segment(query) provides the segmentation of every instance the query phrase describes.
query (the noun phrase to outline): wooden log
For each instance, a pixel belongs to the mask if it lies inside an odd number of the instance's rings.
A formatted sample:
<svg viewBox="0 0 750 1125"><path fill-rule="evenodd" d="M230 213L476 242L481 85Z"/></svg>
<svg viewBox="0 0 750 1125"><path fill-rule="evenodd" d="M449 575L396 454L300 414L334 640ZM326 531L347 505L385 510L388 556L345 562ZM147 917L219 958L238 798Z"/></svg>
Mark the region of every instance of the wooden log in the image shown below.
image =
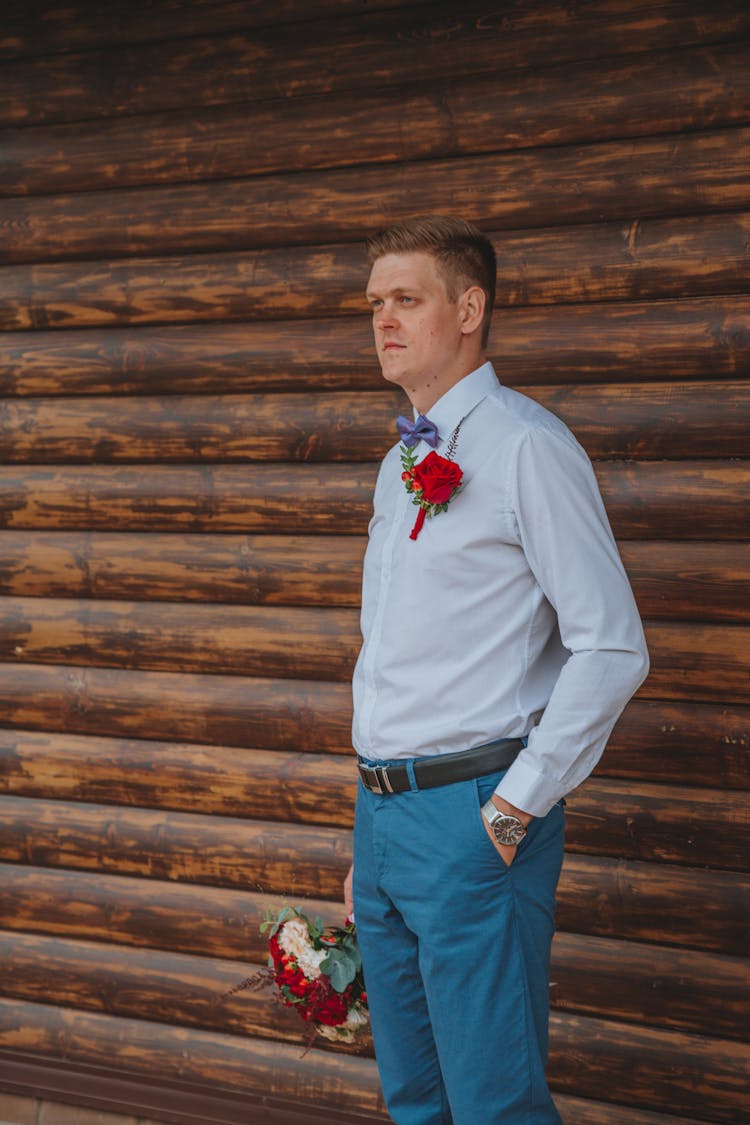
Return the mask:
<svg viewBox="0 0 750 1125"><path fill-rule="evenodd" d="M173 671L349 682L361 644L358 614L354 608L245 607L141 603L98 600L0 598L0 660L91 665ZM640 691L643 697L719 700L745 702L750 674L750 628L740 625L712 625L700 623L653 623L646 629L652 666L649 677Z"/></svg>
<svg viewBox="0 0 750 1125"><path fill-rule="evenodd" d="M78 736L54 732L50 734L2 729L0 733L0 791L8 795L157 808L207 815L251 818L351 828L357 777L353 754L345 756L312 753L270 751L128 739Z"/></svg>
<svg viewBox="0 0 750 1125"><path fill-rule="evenodd" d="M557 924L559 929L604 937L651 942L743 956L747 946L746 920L750 879L733 871L719 871L567 854L558 891Z"/></svg>
<svg viewBox="0 0 750 1125"><path fill-rule="evenodd" d="M364 533L370 517L376 465L320 465L95 466L0 467L0 527L16 529L93 530L212 532L257 532L348 535ZM750 517L746 502L750 471L747 462L599 462L596 472L614 532L619 539L745 540L750 537Z"/></svg>
<svg viewBox="0 0 750 1125"><path fill-rule="evenodd" d="M67 328L278 319L362 313L365 307L363 292L369 269L360 243L349 246L296 247L233 253L0 267L0 330L25 331L35 327ZM694 297L748 290L750 211L706 216L544 228L537 230L493 233L498 261L496 306L501 307Z"/></svg>
<svg viewBox="0 0 750 1125"><path fill-rule="evenodd" d="M150 1011L170 1012L169 1023L299 1043L302 1026L298 1014L272 1001L271 988L229 995L232 988L259 970L257 964L97 942L50 937L20 932L0 931L0 948L5 968L0 988L4 997L134 1018L147 1016ZM325 1047L326 1041L321 1037L316 1046Z"/></svg>
<svg viewBox="0 0 750 1125"><path fill-rule="evenodd" d="M524 392L563 419L574 432L593 459L652 458L744 457L748 451L750 407L750 383L681 383L676 381L646 385L617 383L595 388L584 385L568 387L525 387Z"/></svg>
<svg viewBox="0 0 750 1125"><path fill-rule="evenodd" d="M684 785L750 789L750 707L726 706L715 703L665 702L636 699L629 704L615 727L597 772L602 776L657 780Z"/></svg>
<svg viewBox="0 0 750 1125"><path fill-rule="evenodd" d="M633 587L642 615L661 620L684 620L697 619L732 622L750 621L750 543L689 543L632 541L621 543L621 556ZM0 533L0 554L2 550L2 537Z"/></svg>
<svg viewBox="0 0 750 1125"><path fill-rule="evenodd" d="M750 479L750 469L742 463L735 464L716 462L671 464L667 462L637 464L600 463L596 468L599 484L615 534L620 538L708 539L742 540L750 535L750 517L745 500ZM681 502L684 497L691 510L691 519Z"/></svg>
<svg viewBox="0 0 750 1125"><path fill-rule="evenodd" d="M3 664L0 685L0 722L6 726L22 726L29 729L116 736L207 742L227 745L351 754L351 690L349 684L177 673L128 671L99 668Z"/></svg>
<svg viewBox="0 0 750 1125"><path fill-rule="evenodd" d="M580 1017L568 1017L555 1013L551 1018L550 1035L551 1046L548 1073L552 1089L597 1098L606 1095L626 1104L683 1113L704 1113L707 1107L713 1121L735 1125L746 1104L744 1076L750 1059L747 1045L723 1040Z"/></svg>
<svg viewBox="0 0 750 1125"><path fill-rule="evenodd" d="M521 388L528 384L652 380L743 376L750 361L750 312L744 307L745 297L583 306L495 309L490 349L502 381Z"/></svg>
<svg viewBox="0 0 750 1125"><path fill-rule="evenodd" d="M708 788L710 781L697 794L694 788L605 780L598 777L589 779L568 797L566 815L566 849L575 854L605 855L643 861L675 863L743 870L747 868L750 854L750 800L746 794ZM711 823L710 839L697 826Z"/></svg>
<svg viewBox="0 0 750 1125"><path fill-rule="evenodd" d="M90 802L97 787L105 805L79 805L65 801L55 782L10 785L10 796L0 796L0 806L8 818L0 830L0 849L4 859L95 869L99 839L107 838L107 854L101 865L104 870L215 883L233 879L232 863L242 870L242 856L278 866L291 863L288 848L277 849L276 822L289 825L290 848L299 849L303 873L295 869L292 878L301 882L297 893L314 895L324 893L303 883L309 862L323 863L337 840L333 827L352 828L356 774L353 761L333 763L330 772L324 757L291 766L277 756L275 777L268 754L259 756L259 788L255 788L255 755L247 755L242 766L234 765L234 754L225 767L214 754L219 782L212 798L205 802L200 794L200 775L206 771L205 752L195 757L183 747L187 778L195 779L186 795L175 797L174 755L165 755L173 774L163 781L159 763L132 780L128 761L97 770L92 781L75 786ZM635 785L591 778L568 798L567 850L571 853L742 870L747 866L750 807L743 797L708 788L700 791L642 783ZM293 826L311 805L325 778L326 798L312 820L322 831ZM239 796L228 802L222 799L222 788L238 776L243 784ZM203 852L191 868L187 840L191 835ZM143 792L154 811L128 809ZM710 844L695 827L707 823L713 824ZM290 783L303 791L288 800ZM264 879L254 868L252 878Z"/></svg>
<svg viewBox="0 0 750 1125"><path fill-rule="evenodd" d="M375 355L369 318L348 317L328 320L287 321L269 326L261 323L22 332L5 335L0 341L0 393L5 396L149 394L202 393L351 390L364 391L384 388ZM663 381L679 374L680 379L750 377L750 298L745 295L672 301L535 308L496 308L491 353L502 381L514 386L586 382Z"/></svg>
<svg viewBox="0 0 750 1125"><path fill-rule="evenodd" d="M222 816L351 828L356 790L356 772L353 756L267 751L210 746L4 730L0 732L0 791L10 796L104 803ZM746 866L749 815L745 796L717 789L712 775L706 776L697 796L693 787L605 779L602 769L569 796L566 842L569 852L740 869ZM696 833L695 824L712 823L710 846ZM646 775L659 781L657 768Z"/></svg>
<svg viewBox="0 0 750 1125"><path fill-rule="evenodd" d="M555 1092L555 1104L562 1116L564 1125L705 1125L695 1118L677 1117L671 1114L663 1114L645 1109L576 1097Z"/></svg>
<svg viewBox="0 0 750 1125"><path fill-rule="evenodd" d="M91 940L201 956L234 959L242 963L264 958L259 927L268 908L280 909L289 899L215 887L196 888L187 884L168 883L125 876L49 869L35 869L24 865L0 864L0 915L6 930ZM341 899L336 903L309 902L295 896L294 905L321 913L327 922L341 924L343 905Z"/></svg>
<svg viewBox="0 0 750 1125"><path fill-rule="evenodd" d="M0 1000L0 1047L67 1059L73 1064L97 1065L127 1055L128 1068L152 1077L196 1082L264 1097L264 1104L275 1097L297 1094L298 1099L326 1109L332 1122L338 1117L337 1110L344 1102L350 1123L354 1112L367 1112L372 1120L386 1121L374 1060L314 1049L300 1056L299 1047L207 1031L173 1028L147 1020L136 1020L13 1000ZM714 1122L735 1123L742 1104L742 1077L748 1054L742 1044L681 1033L647 1029L609 1021L557 1015L552 1019L550 1068L553 1088L585 1094L592 1098L615 1097L621 1103L653 1109L663 1108L689 1113L709 1101ZM571 1055L581 1063L573 1069L569 1066Z"/></svg>
<svg viewBox="0 0 750 1125"><path fill-rule="evenodd" d="M336 1052L318 1050L300 1051L300 1045L172 1026L152 1019L137 1020L0 998L0 1047L96 1066L119 1060L124 1069L164 1081L179 1080L252 1094L265 1105L282 1098L288 1104L295 1100L326 1110L326 1119L346 1125L354 1119L349 1114L368 1112L370 1120L387 1122L374 1060ZM340 1112L343 1102L347 1116Z"/></svg>
<svg viewBox="0 0 750 1125"><path fill-rule="evenodd" d="M213 252L296 244L359 240L381 226L412 214L414 199L419 199L421 212L442 211L447 197L463 200L463 216L489 230L547 227L551 213L559 225L590 222L592 214L606 222L746 209L750 168L750 127L743 127L692 134L607 142L447 160L424 160L402 165L385 181L379 166L271 175L206 183L7 199L3 205L5 262L48 261L79 257L110 258L204 250Z"/></svg>
<svg viewBox="0 0 750 1125"><path fill-rule="evenodd" d="M410 407L402 392L385 389L375 392L139 397L119 399L115 411L109 397L15 400L5 404L0 437L0 459L5 463L41 464L90 463L249 462L351 462L380 460L396 440L395 417ZM739 457L747 454L750 410L750 381L728 381L556 387L530 386L523 391L567 422L593 459Z"/></svg>
<svg viewBox="0 0 750 1125"><path fill-rule="evenodd" d="M2 995L136 1018L155 1008L170 1012L172 1023L299 1042L301 1025L298 1016L281 1005L269 1002L270 992L249 990L229 996L231 988L258 969L255 964L113 944L0 930L0 952L5 970L0 986ZM551 1001L554 1010L616 1019L743 1040L746 1035L744 1016L750 987L746 960L736 958L570 934L558 934L553 944ZM372 1053L366 1035L357 1053Z"/></svg>
<svg viewBox="0 0 750 1125"><path fill-rule="evenodd" d="M349 858L343 853L325 875L332 888L332 900L326 903L306 899L291 880L278 890L259 893L223 887L109 874L0 863L0 914L7 929L134 944L153 948L246 960L263 958L258 928L267 908L294 902L333 921L342 917L341 889ZM707 952L744 956L746 948L745 916L750 879L739 873L631 862L567 854L558 893L557 924L560 931L703 950Z"/></svg>
<svg viewBox="0 0 750 1125"><path fill-rule="evenodd" d="M238 747L351 755L351 692L345 684L305 681L246 679L239 677L37 665L4 664L0 681L0 721L4 727L21 726L33 731L129 738L144 738ZM600 776L659 779L676 784L712 787L750 788L747 748L750 743L750 708L709 703L663 702L639 698L630 703L614 731L599 770Z"/></svg>
<svg viewBox="0 0 750 1125"><path fill-rule="evenodd" d="M0 525L7 527L122 530L259 531L348 534L364 532L371 514L376 466L327 466L323 467L229 466L68 467L28 468L21 472L0 468Z"/></svg>
<svg viewBox="0 0 750 1125"><path fill-rule="evenodd" d="M351 753L340 756L294 751L283 752L202 744L191 744L13 729L0 731L0 791L9 795L159 808L212 815L256 818L350 827L356 787L356 773ZM735 843L740 837L734 826L746 823L743 801L721 796L718 787L737 788L748 780L740 771L726 778L719 755L712 755L712 739L721 744L727 738L719 721L707 729L705 741L693 738L704 755L690 774L689 746L680 757L681 741L674 755L682 772L672 777L662 741L636 759L630 775L638 777L637 793L624 797L621 784L612 786L618 802L629 801L622 830L630 833L625 843L604 826L597 845L605 852L649 859L668 848L668 858L675 858L678 841L683 841L682 861L699 862L690 833L693 804L688 807L691 786L730 806L726 826L723 821L717 840L732 867L744 864ZM598 798L600 779L628 774L620 764L616 733L593 778L570 797L568 843L571 850L589 850L591 822L606 802ZM660 791L663 801L652 823L649 819L649 799L660 796L652 785L661 781L680 786ZM683 706L686 722L694 718L699 732L706 705ZM714 835L709 862L720 867ZM639 801L644 775L649 779L644 802ZM628 708L629 713L653 705L636 702ZM740 745L737 762L748 764Z"/></svg>
<svg viewBox="0 0 750 1125"><path fill-rule="evenodd" d="M600 1017L605 1017L743 1040L747 1039L746 1012L750 980L747 959L575 934L557 933L552 946L551 1003L555 1010Z"/></svg>
<svg viewBox="0 0 750 1125"><path fill-rule="evenodd" d="M36 5L13 8L5 17L0 34L0 58L13 58L151 41L268 26L269 13L261 8L232 0L215 3L211 0L170 0L169 8L157 9L145 0L101 0L97 3L55 5L51 0L45 0L41 20ZM273 22L280 24L293 23L303 19L317 19L345 13L353 14L397 7L402 0L305 0L277 0L273 10ZM431 3L435 0L410 0L410 4Z"/></svg>
<svg viewBox="0 0 750 1125"><path fill-rule="evenodd" d="M709 15L692 3L656 5L645 22L639 7L612 12L607 3L589 4L576 20L568 10L532 11L519 4L512 6L511 15L474 0L457 12L454 5L408 7L391 12L369 12L308 26L302 35L282 27L255 27L251 34L214 35L203 38L180 38L60 56L50 60L23 59L5 64L0 96L5 123L32 124L236 102L250 98L304 96L334 90L370 90L400 82L405 74L416 83L470 73L495 73L527 66L567 63L633 51L669 48L714 40L742 40L750 30L746 19L725 2ZM121 73L133 76L129 84L116 79Z"/></svg>
<svg viewBox="0 0 750 1125"><path fill-rule="evenodd" d="M118 399L115 410L109 398L17 400L5 404L0 440L0 459L4 462L34 463L89 462L161 463L202 461L282 462L379 461L398 439L395 417L408 408L408 399L399 391L384 388L376 392L347 393L137 397ZM720 389L702 394L687 384L685 414L704 406L711 417L711 403L722 398ZM731 384L730 407L723 411L732 445L732 417L741 405L744 384ZM696 433L696 447L701 447L701 437ZM674 409L679 410L679 391ZM750 403L750 381L746 393ZM659 399L656 391L650 401Z"/></svg>
<svg viewBox="0 0 750 1125"><path fill-rule="evenodd" d="M552 67L537 73L506 71L439 82L439 87L412 84L397 90L361 91L354 100L350 93L263 103L197 107L188 112L170 112L6 131L0 138L4 158L0 168L0 195L47 194L53 168L55 191L78 191L256 175L273 172L465 155L547 145L558 145L748 123L750 57L746 43L730 44L626 58L614 66L611 59ZM386 124L396 96L409 131L395 130Z"/></svg>
<svg viewBox="0 0 750 1125"><path fill-rule="evenodd" d="M349 834L336 829L106 806L1 797L0 860L7 862L140 877L308 898L334 898L339 892L351 858ZM561 928L690 946L739 954L745 926L742 908L750 890L750 878L734 872L671 867L568 853L558 896ZM674 901L695 882L711 884L712 906L686 895L686 902ZM738 910L717 944L716 924L726 924L726 901L733 901ZM679 930L689 925L691 936L686 943ZM661 912L654 907L656 894L663 896ZM593 919L581 916L592 909L593 899L597 904ZM712 858L708 849L699 857L703 863ZM626 924L621 916L624 909L631 912ZM663 904L670 903L665 926ZM721 901L720 880L724 880L724 902Z"/></svg>
<svg viewBox="0 0 750 1125"><path fill-rule="evenodd" d="M187 388L193 393L313 390L382 390L384 384L375 355L370 318L289 321L271 324L233 324L52 331L6 334L0 338L0 390L3 395L184 393ZM729 313L728 330L722 333L722 341L737 338L740 345L736 362L742 363L744 322L750 339L750 298L736 298L744 304ZM698 329L703 339L710 339L714 316Z"/></svg>
<svg viewBox="0 0 750 1125"><path fill-rule="evenodd" d="M647 635L651 665L649 676L641 691L645 697L714 701L747 703L750 680L750 631L744 626L725 625L717 626L688 623L661 623L648 626Z"/></svg>
<svg viewBox="0 0 750 1125"><path fill-rule="evenodd" d="M13 596L110 598L139 601L177 601L297 606L359 606L362 561L366 544L364 536L337 536L333 553L330 539L320 536L139 534L126 532L0 531L0 594ZM750 622L750 543L624 541L620 548L642 615L656 620Z"/></svg>
<svg viewBox="0 0 750 1125"><path fill-rule="evenodd" d="M43 663L95 664L114 667L136 667L163 670L349 682L361 643L357 610L346 608L249 607L142 603L61 599L20 599L0 598L0 660L12 659Z"/></svg>
<svg viewBox="0 0 750 1125"><path fill-rule="evenodd" d="M334 545L326 536L240 535L196 535L116 532L0 531L0 595L111 598L281 605L357 607L360 603L362 562L366 544L365 536L337 536ZM661 566L659 559L640 564L644 584L650 580L657 588L652 602L661 607L664 597L672 607L668 578L673 564L688 572L695 547L708 547L695 563L703 604L712 607L712 590L717 589L716 602L729 613L731 604L742 602L744 557L750 553L743 544L699 545L669 555ZM631 568L638 566L637 550ZM736 604L738 619L743 606ZM689 581L684 572L680 581Z"/></svg>
<svg viewBox="0 0 750 1125"><path fill-rule="evenodd" d="M46 801L29 798L0 797L3 815L0 827L0 858L5 862L18 862L83 871L95 871L249 890L264 893L283 893L312 898L333 898L340 890L351 859L350 833L335 829L152 810L119 808L115 806Z"/></svg>

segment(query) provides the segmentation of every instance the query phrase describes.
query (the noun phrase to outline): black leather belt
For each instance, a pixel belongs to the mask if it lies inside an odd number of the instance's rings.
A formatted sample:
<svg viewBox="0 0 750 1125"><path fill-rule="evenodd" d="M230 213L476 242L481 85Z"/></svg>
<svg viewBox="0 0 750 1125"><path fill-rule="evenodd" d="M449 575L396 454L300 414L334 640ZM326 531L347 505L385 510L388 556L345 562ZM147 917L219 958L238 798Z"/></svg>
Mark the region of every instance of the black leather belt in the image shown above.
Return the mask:
<svg viewBox="0 0 750 1125"><path fill-rule="evenodd" d="M518 739L502 739L465 751L417 759L414 763L414 775L418 789L430 788L471 779L509 767L523 746L525 741ZM365 787L372 792L383 795L408 791L411 785L406 765L368 766L360 760L358 764L359 773Z"/></svg>

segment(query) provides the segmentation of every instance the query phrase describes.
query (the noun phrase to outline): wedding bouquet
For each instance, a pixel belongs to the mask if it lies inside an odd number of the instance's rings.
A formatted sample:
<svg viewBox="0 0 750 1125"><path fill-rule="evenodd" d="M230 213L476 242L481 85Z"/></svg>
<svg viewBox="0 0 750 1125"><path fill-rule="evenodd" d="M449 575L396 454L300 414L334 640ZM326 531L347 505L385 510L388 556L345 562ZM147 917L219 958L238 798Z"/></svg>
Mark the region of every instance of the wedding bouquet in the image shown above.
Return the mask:
<svg viewBox="0 0 750 1125"><path fill-rule="evenodd" d="M344 927L324 927L319 919L311 920L298 908L284 907L276 914L269 910L260 928L269 938L268 968L236 986L232 992L270 982L276 984L284 1004L291 1007L321 1035L332 1041L351 1043L369 1021L366 994L353 918L347 918Z"/></svg>

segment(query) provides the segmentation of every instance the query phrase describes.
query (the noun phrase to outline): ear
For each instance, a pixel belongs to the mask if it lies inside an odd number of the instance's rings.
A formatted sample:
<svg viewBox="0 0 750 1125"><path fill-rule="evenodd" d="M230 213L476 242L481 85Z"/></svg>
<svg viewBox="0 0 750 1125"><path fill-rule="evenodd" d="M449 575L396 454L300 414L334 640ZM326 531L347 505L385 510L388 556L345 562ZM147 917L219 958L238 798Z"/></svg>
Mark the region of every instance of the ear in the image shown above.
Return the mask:
<svg viewBox="0 0 750 1125"><path fill-rule="evenodd" d="M459 299L458 304L459 321L463 335L468 336L481 329L486 303L486 294L480 286L472 286L463 293Z"/></svg>

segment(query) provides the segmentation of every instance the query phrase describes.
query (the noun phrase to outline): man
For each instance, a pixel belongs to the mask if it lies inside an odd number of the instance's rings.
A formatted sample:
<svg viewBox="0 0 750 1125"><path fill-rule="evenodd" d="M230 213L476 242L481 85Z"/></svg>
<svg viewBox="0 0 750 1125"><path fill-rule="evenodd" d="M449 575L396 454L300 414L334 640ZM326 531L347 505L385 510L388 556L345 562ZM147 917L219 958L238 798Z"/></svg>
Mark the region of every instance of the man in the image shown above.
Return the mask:
<svg viewBox="0 0 750 1125"><path fill-rule="evenodd" d="M496 268L493 246L478 230L459 219L431 216L399 224L371 238L368 296L382 375L407 393L416 419L399 418L403 444L387 453L379 473L364 569L361 651L354 675L354 743L361 769L354 838L353 899L363 959L376 1053L387 1105L396 1125L550 1125L561 1122L546 1085L549 966L556 889L563 853L563 797L590 773L621 710L647 673L648 661L642 628L587 456L562 422L528 398L502 386L484 355L494 299Z"/></svg>

